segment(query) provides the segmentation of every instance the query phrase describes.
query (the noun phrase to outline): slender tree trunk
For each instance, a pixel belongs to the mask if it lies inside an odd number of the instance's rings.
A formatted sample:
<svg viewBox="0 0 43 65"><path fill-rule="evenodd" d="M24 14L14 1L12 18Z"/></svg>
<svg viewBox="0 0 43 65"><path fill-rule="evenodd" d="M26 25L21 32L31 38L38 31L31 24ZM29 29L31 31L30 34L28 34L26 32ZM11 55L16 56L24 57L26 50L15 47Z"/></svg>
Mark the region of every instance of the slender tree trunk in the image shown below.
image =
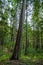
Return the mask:
<svg viewBox="0 0 43 65"><path fill-rule="evenodd" d="M27 54L28 42L27 31L28 33L27 28L27 1L26 4L26 42L25 51L25 55L27 55Z"/></svg>
<svg viewBox="0 0 43 65"><path fill-rule="evenodd" d="M41 47L43 50L43 28L41 26Z"/></svg>
<svg viewBox="0 0 43 65"><path fill-rule="evenodd" d="M41 39L39 38L39 27L37 27L37 33L36 33L37 35L36 35L36 52L38 49L40 45L39 43L41 42L39 41ZM38 33L38 34L37 34Z"/></svg>
<svg viewBox="0 0 43 65"><path fill-rule="evenodd" d="M1 25L2 27L2 28L0 28L1 29L2 29L1 32L0 39L0 43L3 47L4 41L4 35L5 37L4 32L4 28L3 28L5 26Z"/></svg>
<svg viewBox="0 0 43 65"><path fill-rule="evenodd" d="M26 1L27 0L23 0L22 8L20 18L18 31L17 35L16 42L13 53L11 58L9 59L12 60L18 60L19 58L19 56L20 44L22 32L22 27L24 19L25 11L25 7L26 3L25 5Z"/></svg>

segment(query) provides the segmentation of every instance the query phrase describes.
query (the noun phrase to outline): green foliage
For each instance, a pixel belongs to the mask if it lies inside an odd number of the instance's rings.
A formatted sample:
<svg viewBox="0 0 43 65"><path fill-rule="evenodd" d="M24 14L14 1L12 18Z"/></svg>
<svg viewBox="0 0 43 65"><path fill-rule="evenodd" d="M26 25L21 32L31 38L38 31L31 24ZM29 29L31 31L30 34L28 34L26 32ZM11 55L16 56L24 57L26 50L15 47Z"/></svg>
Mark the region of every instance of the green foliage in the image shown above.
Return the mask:
<svg viewBox="0 0 43 65"><path fill-rule="evenodd" d="M18 29L17 30L18 26L18 21L21 11L21 7L22 3L21 5L22 0L7 0L8 2L8 5L6 1L6 3L4 3L5 0L3 0L3 3L1 0L0 1L0 61L6 60L10 60L8 59L10 58L12 53L13 53L13 49L15 45L16 37L16 36ZM32 16L32 20L29 22L33 21L32 22L30 25L28 20L27 23L28 21L27 26L27 31L28 29L27 33L28 41L28 46L27 50L28 54L26 56L24 55L25 53L26 37L26 21L24 22L23 27L22 35L21 44L21 52L20 50L21 54L20 60L21 58L21 60L25 60L27 63L27 60L30 61L34 62L38 59L43 59L43 13L42 15L43 9L43 2L40 1L42 0L30 0L33 2L30 4L34 4L32 5L33 7L32 11L33 9ZM12 5L12 9L10 6L9 8L9 3L13 4ZM37 44L39 48L37 50ZM3 41L3 45L1 45L2 43L1 42ZM13 38L13 40L10 39ZM18 3L18 7L17 5ZM3 12L4 10L4 14ZM3 47L4 45L4 49Z"/></svg>
<svg viewBox="0 0 43 65"><path fill-rule="evenodd" d="M5 54L7 55L3 55L0 57L0 61L4 61L9 59L10 58L10 54Z"/></svg>

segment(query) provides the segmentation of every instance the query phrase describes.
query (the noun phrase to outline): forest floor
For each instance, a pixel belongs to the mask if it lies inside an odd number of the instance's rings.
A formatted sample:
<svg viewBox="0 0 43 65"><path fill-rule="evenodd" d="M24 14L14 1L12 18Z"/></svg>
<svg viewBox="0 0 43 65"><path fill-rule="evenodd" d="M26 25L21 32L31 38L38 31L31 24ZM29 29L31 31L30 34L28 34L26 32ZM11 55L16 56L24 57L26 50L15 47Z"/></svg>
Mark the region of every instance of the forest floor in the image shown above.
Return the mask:
<svg viewBox="0 0 43 65"><path fill-rule="evenodd" d="M43 52L37 53L33 52L35 53L31 53L28 55L27 56L23 55L23 52L20 58L20 60L14 60L10 61L9 58L11 57L11 53L9 51L8 53L6 48L5 50L7 51L3 52L3 54L1 49L0 52L0 65L43 65Z"/></svg>
<svg viewBox="0 0 43 65"><path fill-rule="evenodd" d="M43 65L43 53L41 56L41 54L30 56L32 55L28 56L24 56L22 55L20 59L21 60L11 60L13 61L9 60L10 55L6 54L8 55L2 55L4 56L0 57L0 65Z"/></svg>
<svg viewBox="0 0 43 65"><path fill-rule="evenodd" d="M19 60L7 61L0 62L0 65L43 65L43 60L41 59L34 62L32 62L29 60L25 61L21 60Z"/></svg>

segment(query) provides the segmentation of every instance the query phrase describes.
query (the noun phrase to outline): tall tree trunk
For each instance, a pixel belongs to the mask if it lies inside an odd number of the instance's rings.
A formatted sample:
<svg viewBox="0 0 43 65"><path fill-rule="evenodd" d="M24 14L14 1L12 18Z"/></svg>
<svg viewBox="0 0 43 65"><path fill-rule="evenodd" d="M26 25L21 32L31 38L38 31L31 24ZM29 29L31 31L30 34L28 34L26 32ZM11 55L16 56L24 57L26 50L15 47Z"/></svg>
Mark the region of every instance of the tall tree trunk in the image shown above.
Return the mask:
<svg viewBox="0 0 43 65"><path fill-rule="evenodd" d="M27 55L27 53L28 43L27 32L27 1L26 4L26 42L25 51L25 55Z"/></svg>
<svg viewBox="0 0 43 65"><path fill-rule="evenodd" d="M34 2L34 6L33 10L34 8L33 19L33 47L37 50L39 47L39 34L38 35L35 31L35 28L38 33L39 33L39 29L38 25L39 21L39 17L40 5L40 0L35 0ZM37 2L38 5L36 5Z"/></svg>
<svg viewBox="0 0 43 65"><path fill-rule="evenodd" d="M9 59L12 60L18 60L19 58L19 56L20 44L22 32L22 27L24 19L25 11L25 7L26 3L25 5L26 1L27 0L23 0L22 8L20 18L18 31L17 35L16 42L13 53L11 58Z"/></svg>

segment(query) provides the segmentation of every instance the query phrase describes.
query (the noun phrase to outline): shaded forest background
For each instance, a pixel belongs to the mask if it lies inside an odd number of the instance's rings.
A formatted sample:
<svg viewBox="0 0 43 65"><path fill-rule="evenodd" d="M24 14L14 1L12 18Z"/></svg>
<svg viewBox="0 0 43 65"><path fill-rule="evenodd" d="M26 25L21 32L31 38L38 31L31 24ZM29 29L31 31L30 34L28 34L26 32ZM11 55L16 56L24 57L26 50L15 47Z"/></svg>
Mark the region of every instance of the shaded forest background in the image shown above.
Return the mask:
<svg viewBox="0 0 43 65"><path fill-rule="evenodd" d="M8 59L13 60L19 60L17 59L27 60L34 59L32 60L33 62L36 61L38 59L43 59L43 0L0 0L0 61L6 60L10 60Z"/></svg>

